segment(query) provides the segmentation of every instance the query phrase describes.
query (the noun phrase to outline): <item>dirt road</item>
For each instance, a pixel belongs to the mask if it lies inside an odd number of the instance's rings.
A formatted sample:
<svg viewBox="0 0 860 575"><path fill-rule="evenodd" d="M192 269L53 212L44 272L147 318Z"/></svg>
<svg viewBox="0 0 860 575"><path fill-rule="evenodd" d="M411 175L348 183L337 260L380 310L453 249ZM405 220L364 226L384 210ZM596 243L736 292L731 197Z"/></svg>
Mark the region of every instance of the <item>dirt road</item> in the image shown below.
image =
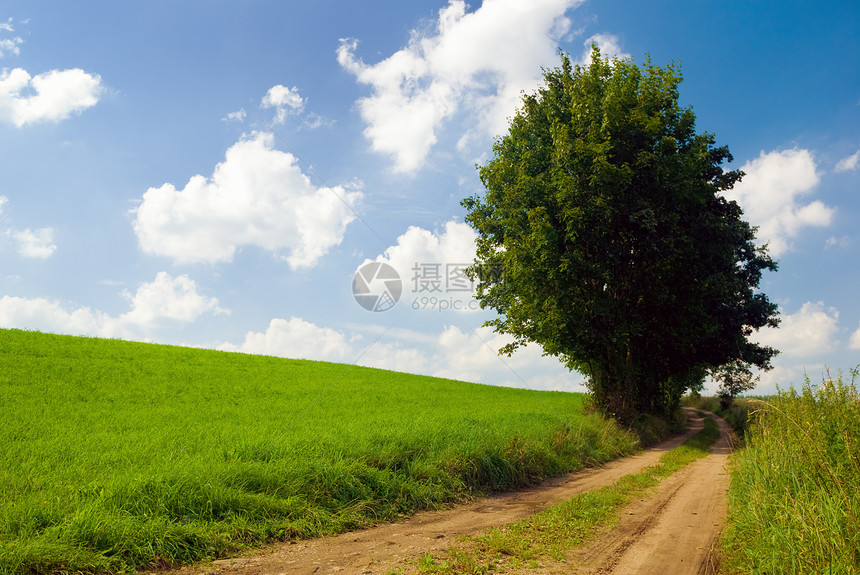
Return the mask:
<svg viewBox="0 0 860 575"><path fill-rule="evenodd" d="M725 420L715 418L720 425L721 437L712 448L710 455L691 464L662 482L653 496L639 501L626 509L618 526L607 532L595 543L577 553L570 563L577 565L577 573L585 575L647 575L670 574L677 575L715 573L720 559L711 549L719 534L726 512L726 493L729 481L727 466L731 445L731 435Z"/></svg>
<svg viewBox="0 0 860 575"><path fill-rule="evenodd" d="M405 559L441 551L455 544L458 536L479 534L487 528L512 523L582 492L606 485L655 463L663 453L679 445L703 426L703 420L693 414L688 432L637 455L550 481L536 488L479 500L443 511L423 512L407 520L328 538L273 546L257 554L184 569L174 573L184 575L207 575L364 574L384 573L397 566ZM655 495L628 508L620 525L565 565L568 571L575 565L582 565L577 572L600 574L707 573L710 544L717 536L724 513L724 500L727 478L723 469L729 449L727 429L721 420L723 435L713 454L689 466L663 482Z"/></svg>

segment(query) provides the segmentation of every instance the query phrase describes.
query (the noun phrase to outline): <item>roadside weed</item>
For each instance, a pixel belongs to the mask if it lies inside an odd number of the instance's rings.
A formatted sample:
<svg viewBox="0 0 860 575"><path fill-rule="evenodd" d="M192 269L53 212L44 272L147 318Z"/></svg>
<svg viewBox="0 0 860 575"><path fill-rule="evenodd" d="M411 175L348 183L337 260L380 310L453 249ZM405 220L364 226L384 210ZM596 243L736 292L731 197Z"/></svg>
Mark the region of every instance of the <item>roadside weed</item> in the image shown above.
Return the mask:
<svg viewBox="0 0 860 575"><path fill-rule="evenodd" d="M860 397L854 383L857 372L852 369L850 382L843 381L842 375L826 377L819 386L812 386L807 378L800 393L792 389L782 392L761 407L761 413L747 435L747 448L734 454L729 506L729 520L724 545L724 570L728 573L816 573L847 574L860 572Z"/></svg>

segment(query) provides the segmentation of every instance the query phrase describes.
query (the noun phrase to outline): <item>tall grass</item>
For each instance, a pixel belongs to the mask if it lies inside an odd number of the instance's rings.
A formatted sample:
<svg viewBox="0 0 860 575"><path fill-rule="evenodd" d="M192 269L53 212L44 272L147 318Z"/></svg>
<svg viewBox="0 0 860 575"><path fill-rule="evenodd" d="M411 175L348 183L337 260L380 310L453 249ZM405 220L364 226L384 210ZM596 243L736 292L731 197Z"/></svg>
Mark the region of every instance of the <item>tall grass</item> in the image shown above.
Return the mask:
<svg viewBox="0 0 860 575"><path fill-rule="evenodd" d="M510 489L631 452L638 444L633 436L594 414L585 414L583 395L501 388L350 366L117 341L0 330L0 574L119 572L147 566L172 565L221 556L274 539L291 539L341 532L491 490Z"/></svg>
<svg viewBox="0 0 860 575"><path fill-rule="evenodd" d="M852 369L850 382L844 382L841 374L835 378L826 378L819 386L812 386L807 378L800 394L793 390L782 392L761 405L761 411L747 438L747 448L734 454L730 499L729 522L725 542L723 570L729 573L813 573L848 574L860 572L860 397L854 383L857 372Z"/></svg>

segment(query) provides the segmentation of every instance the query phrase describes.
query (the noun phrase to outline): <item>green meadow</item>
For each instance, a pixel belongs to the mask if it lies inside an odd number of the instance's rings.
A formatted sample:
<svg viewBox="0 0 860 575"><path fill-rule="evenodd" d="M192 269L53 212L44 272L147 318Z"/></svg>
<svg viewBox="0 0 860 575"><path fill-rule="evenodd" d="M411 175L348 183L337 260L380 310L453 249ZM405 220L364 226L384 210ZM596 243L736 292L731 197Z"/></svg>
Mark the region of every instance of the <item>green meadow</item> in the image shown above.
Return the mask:
<svg viewBox="0 0 860 575"><path fill-rule="evenodd" d="M0 574L129 572L139 568L175 565L223 556L271 541L305 538L349 530L489 492L517 487L636 451L639 441L631 434L587 410L585 395L503 388L352 366L111 340L62 336L15 330L0 330Z"/></svg>

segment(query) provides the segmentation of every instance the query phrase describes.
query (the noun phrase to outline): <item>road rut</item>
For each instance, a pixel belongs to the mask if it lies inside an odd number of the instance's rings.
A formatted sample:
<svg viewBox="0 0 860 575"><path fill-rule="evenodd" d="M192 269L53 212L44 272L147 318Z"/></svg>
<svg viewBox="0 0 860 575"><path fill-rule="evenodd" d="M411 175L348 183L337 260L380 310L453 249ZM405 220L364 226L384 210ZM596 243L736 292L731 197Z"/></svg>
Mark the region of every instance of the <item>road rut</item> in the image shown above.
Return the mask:
<svg viewBox="0 0 860 575"><path fill-rule="evenodd" d="M712 446L710 455L691 464L664 480L653 495L637 502L625 509L619 525L604 534L594 543L576 553L569 561L578 567L576 573L584 575L689 575L716 573L720 559L715 548L726 514L726 494L729 482L727 465L732 446L730 430L724 420L713 416L720 426L720 439Z"/></svg>
<svg viewBox="0 0 860 575"><path fill-rule="evenodd" d="M458 538L465 535L478 535L486 529L512 523L583 492L601 487L657 463L662 454L679 445L703 427L703 419L690 411L690 426L687 431L641 453L551 480L535 488L488 497L440 511L421 512L405 520L331 537L274 545L253 554L186 568L157 575L201 575L370 574L385 573L408 559L416 559L426 553L439 553L455 545ZM695 463L665 480L654 497L636 503L626 511L620 525L566 564L566 572L579 563L586 569L577 572L601 574L642 573L696 573L708 571L677 571L666 568L666 557L677 555L680 565L708 563L711 542L716 538L724 513L724 481L720 478L729 448L722 437L713 454ZM643 571L652 563L661 565L660 571ZM703 521L714 529L700 529ZM711 494L706 497L700 497L703 488ZM650 541L646 546L639 545L639 539Z"/></svg>

